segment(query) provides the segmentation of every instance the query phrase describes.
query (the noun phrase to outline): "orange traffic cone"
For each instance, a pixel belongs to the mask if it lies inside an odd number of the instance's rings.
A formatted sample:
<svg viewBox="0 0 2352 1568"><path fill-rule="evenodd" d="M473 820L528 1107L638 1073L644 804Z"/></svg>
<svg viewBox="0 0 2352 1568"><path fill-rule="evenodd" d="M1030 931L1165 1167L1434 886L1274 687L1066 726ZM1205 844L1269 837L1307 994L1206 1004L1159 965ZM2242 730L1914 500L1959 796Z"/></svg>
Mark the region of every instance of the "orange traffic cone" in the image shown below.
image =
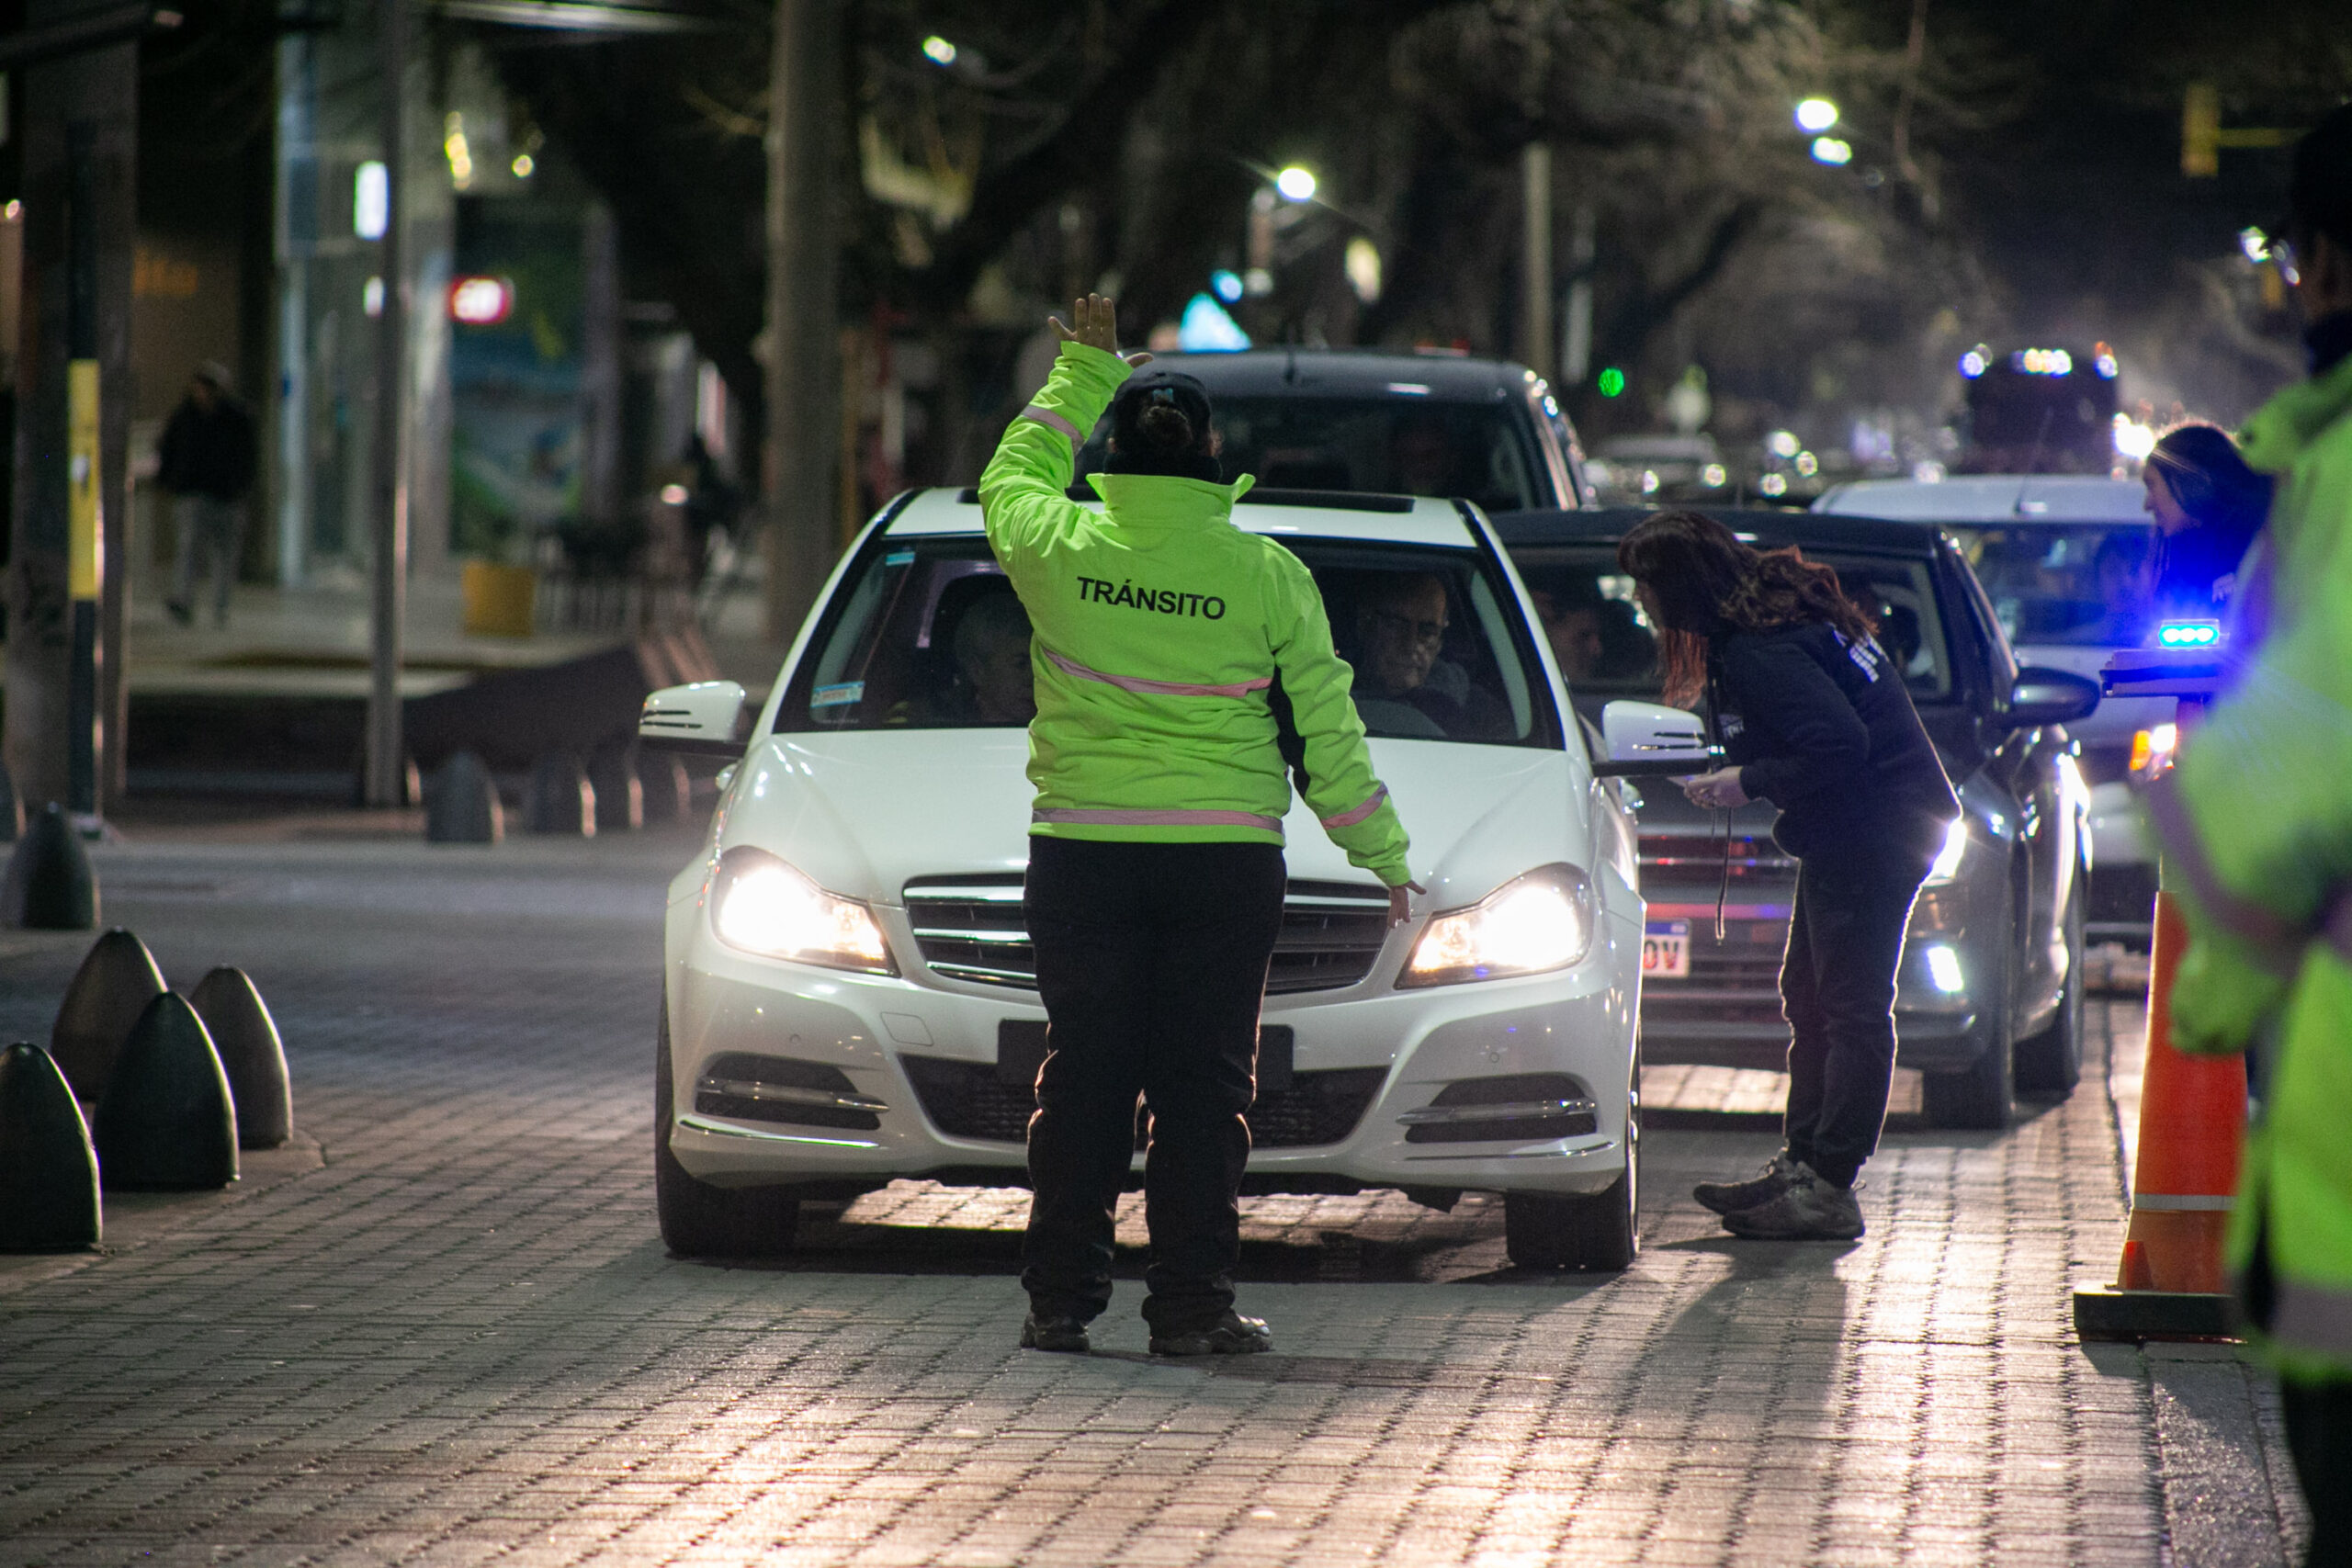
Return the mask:
<svg viewBox="0 0 2352 1568"><path fill-rule="evenodd" d="M2170 1045L2170 992L2188 934L2176 899L2161 890L2156 896L2145 1060L2132 1215L2114 1286L2076 1292L2074 1307L2078 1337L2088 1338L2169 1339L2222 1337L2231 1333L2222 1268L2222 1245L2235 1190L2246 1109L2245 1067L2241 1056L2186 1056Z"/></svg>

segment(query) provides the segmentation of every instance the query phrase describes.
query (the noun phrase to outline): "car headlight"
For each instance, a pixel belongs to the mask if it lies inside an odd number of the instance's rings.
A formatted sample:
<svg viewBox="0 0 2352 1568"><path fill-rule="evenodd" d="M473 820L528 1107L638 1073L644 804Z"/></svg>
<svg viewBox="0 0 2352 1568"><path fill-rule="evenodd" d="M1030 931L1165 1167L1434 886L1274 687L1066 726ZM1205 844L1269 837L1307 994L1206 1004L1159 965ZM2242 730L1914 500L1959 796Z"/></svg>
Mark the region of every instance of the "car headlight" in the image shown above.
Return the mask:
<svg viewBox="0 0 2352 1568"><path fill-rule="evenodd" d="M714 932L728 946L760 955L822 966L882 974L897 974L886 940L872 914L863 904L828 893L782 860L760 851L739 849L723 857L714 884L711 918Z"/></svg>
<svg viewBox="0 0 2352 1568"><path fill-rule="evenodd" d="M1950 824L1944 842L1931 865L1924 886L1929 886L1949 885L1955 881L1968 845L1968 819L1964 813Z"/></svg>
<svg viewBox="0 0 2352 1568"><path fill-rule="evenodd" d="M1532 974L1566 967L1581 960L1590 947L1594 926L1591 889L1582 870L1560 863L1532 871L1503 886L1474 906L1433 918L1416 943L1397 984L1408 988Z"/></svg>

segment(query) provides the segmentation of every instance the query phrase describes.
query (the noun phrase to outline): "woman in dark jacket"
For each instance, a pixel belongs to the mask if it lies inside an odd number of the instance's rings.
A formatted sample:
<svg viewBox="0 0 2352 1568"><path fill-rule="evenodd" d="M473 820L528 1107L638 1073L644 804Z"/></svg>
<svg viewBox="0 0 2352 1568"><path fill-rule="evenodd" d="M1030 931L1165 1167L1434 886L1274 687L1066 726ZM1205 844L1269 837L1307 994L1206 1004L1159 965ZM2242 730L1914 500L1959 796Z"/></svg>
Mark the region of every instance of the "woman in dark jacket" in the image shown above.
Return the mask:
<svg viewBox="0 0 2352 1568"><path fill-rule="evenodd" d="M1642 522L1620 543L1619 558L1660 637L1668 702L1688 706L1710 700L1729 765L1685 782L1685 792L1697 806L1729 809L1760 797L1781 808L1774 837L1801 864L1781 984L1792 1032L1784 1148L1754 1180L1701 1184L1693 1194L1736 1235L1785 1239L1857 1239L1865 1227L1852 1188L1860 1167L1873 1151L1885 1114L1895 1048L1892 1006L1908 911L1959 806L1893 661L1878 648L1870 616L1842 592L1834 570L1791 549L1758 553L1720 523L1692 513L1666 513Z"/></svg>
<svg viewBox="0 0 2352 1568"><path fill-rule="evenodd" d="M2226 432L2210 424L2191 423L2174 427L2157 441L2143 470L2146 507L2160 534L2155 596L2162 617L2182 619L2219 619L2230 604L2240 563L2267 519L2274 488L2271 476L2251 469Z"/></svg>

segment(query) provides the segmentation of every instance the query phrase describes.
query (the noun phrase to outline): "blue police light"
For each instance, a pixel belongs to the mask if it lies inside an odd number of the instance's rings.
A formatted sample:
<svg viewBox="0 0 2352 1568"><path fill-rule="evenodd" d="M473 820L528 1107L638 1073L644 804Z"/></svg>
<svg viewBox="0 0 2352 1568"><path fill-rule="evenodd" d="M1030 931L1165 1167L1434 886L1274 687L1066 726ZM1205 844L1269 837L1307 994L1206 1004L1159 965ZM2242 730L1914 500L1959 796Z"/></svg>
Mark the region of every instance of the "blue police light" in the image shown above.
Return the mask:
<svg viewBox="0 0 2352 1568"><path fill-rule="evenodd" d="M1228 269L1220 269L1212 273L1210 282L1212 290L1218 299L1227 304L1237 303L1243 298L1244 283L1239 275Z"/></svg>
<svg viewBox="0 0 2352 1568"><path fill-rule="evenodd" d="M2160 647L2170 649L2188 649L2208 648L2217 645L2222 637L2219 624L2211 621L2184 621L2161 624L2157 632L2157 641Z"/></svg>
<svg viewBox="0 0 2352 1568"><path fill-rule="evenodd" d="M1963 378L1973 379L1982 376L1987 367L1985 350L1981 345L1968 351L1960 358L1958 367Z"/></svg>

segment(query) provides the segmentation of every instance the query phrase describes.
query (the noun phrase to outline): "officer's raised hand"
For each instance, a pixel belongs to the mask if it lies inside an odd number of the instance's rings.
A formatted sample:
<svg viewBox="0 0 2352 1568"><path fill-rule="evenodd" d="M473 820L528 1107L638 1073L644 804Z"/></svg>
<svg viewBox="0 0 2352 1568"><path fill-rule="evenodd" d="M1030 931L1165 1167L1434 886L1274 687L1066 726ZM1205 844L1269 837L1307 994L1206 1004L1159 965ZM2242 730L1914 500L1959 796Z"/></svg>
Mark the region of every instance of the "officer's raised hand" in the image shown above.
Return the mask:
<svg viewBox="0 0 2352 1568"><path fill-rule="evenodd" d="M1090 294L1074 301L1073 313L1075 327L1066 326L1058 317L1048 317L1059 342L1075 342L1117 355L1115 304L1112 299L1097 294ZM1120 355L1130 367L1140 367L1154 357L1147 351Z"/></svg>

